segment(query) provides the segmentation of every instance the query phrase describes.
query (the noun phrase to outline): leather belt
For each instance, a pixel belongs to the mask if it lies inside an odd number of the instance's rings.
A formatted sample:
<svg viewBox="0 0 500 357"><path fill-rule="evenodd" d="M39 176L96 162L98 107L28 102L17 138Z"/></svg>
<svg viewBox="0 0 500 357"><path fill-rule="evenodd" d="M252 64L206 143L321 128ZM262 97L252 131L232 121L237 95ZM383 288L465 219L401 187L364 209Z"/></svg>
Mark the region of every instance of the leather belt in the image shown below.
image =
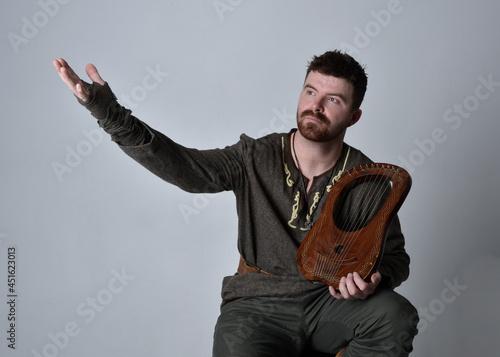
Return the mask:
<svg viewBox="0 0 500 357"><path fill-rule="evenodd" d="M240 255L240 260L239 265L237 270L238 274L243 274L252 272L253 273L259 273L269 275L274 275L272 274L267 272L252 264L248 262L241 256Z"/></svg>

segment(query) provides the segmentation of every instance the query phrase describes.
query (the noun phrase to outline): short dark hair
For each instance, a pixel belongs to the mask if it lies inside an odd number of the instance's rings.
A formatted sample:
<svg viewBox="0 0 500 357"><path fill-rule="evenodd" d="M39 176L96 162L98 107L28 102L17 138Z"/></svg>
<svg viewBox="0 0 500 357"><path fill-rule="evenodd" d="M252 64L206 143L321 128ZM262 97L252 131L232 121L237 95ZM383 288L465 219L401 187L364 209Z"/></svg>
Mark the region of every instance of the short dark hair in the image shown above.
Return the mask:
<svg viewBox="0 0 500 357"><path fill-rule="evenodd" d="M328 51L319 56L314 56L308 64L306 76L312 71L318 72L324 75L329 75L345 79L351 83L354 87L353 100L353 109L359 109L364 98L367 86L367 76L364 67L359 64L355 59L346 53L338 50Z"/></svg>

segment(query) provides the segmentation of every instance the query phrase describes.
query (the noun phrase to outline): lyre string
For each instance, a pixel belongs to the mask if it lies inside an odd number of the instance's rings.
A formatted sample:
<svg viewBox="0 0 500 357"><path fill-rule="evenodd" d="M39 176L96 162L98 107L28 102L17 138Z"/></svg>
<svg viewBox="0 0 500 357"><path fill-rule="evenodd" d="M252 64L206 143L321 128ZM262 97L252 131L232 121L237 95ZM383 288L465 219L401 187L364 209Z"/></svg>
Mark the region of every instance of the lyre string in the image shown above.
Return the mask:
<svg viewBox="0 0 500 357"><path fill-rule="evenodd" d="M341 228L346 232L344 235L336 237L335 248L330 247L329 252L326 256L322 255L316 260L314 270L313 269L315 275L317 270L320 274L322 271L322 278L331 274L337 275L341 263L349 253L354 243L359 235L359 230L361 226L363 217L360 210L357 214L354 212L357 220L350 220L350 226L345 226ZM372 179L372 185L369 186L369 191L364 195L368 197L376 195L370 191L372 190L382 187L378 182L373 183ZM372 198L372 205L379 202L381 195L377 194L375 198ZM373 211L373 207L367 207L368 211ZM379 175L376 179L383 180ZM340 252L336 252L338 247L340 247ZM335 222L337 217L333 217ZM341 211L337 210L337 214Z"/></svg>
<svg viewBox="0 0 500 357"><path fill-rule="evenodd" d="M371 185L368 192L364 195L371 200L366 208L366 212L372 216L366 216L361 214L361 209L356 215L356 220L350 221L350 225L345 232L339 243L342 247L340 253L342 254L335 255L334 263L330 268L330 275L333 271L332 270L338 270L341 264L350 253L352 248L361 234L360 229L369 224L374 218L379 211L375 211L375 207L379 206L379 210L383 206L385 202L382 202L382 198L385 194L386 190L389 187L385 184L388 179L392 181L394 174L390 177L387 175L380 175L375 178L375 180L371 180ZM368 220L369 217L372 220Z"/></svg>
<svg viewBox="0 0 500 357"><path fill-rule="evenodd" d="M392 181L397 172L393 170L391 175L373 174L368 173L368 175L375 176L375 180L369 180L370 186L364 196L371 200L368 205L358 211L353 213L357 217L353 220L349 220L348 227L342 227L341 231L345 233L341 237L337 237L335 247L330 247L327 257L320 256L320 261L315 264L314 271L321 272L322 277L336 276L341 267L341 263L345 261L355 243L361 233L360 229L369 224L374 218L378 211L374 213L376 207L379 205L379 209L385 204L381 202L382 198L387 190L392 188L386 184L387 180ZM386 169L382 166L383 172L391 171ZM340 214L341 209L337 209L337 214ZM337 247L341 250L337 253ZM339 217L333 217L334 220Z"/></svg>
<svg viewBox="0 0 500 357"><path fill-rule="evenodd" d="M335 249L331 251L330 255L328 258L333 261L328 270L329 274L337 274L342 262L346 259L361 233L360 229L366 226L370 222L368 218L373 219L376 215L377 212L373 213L376 206L380 205L381 200L386 190L387 186L383 184L389 177L382 175L377 175L374 180L371 180L369 189L364 196L371 200L365 208L365 212L371 214L371 217L363 215L361 209L357 212L354 212L356 219L348 221L351 224L342 230L344 233L337 242L337 246L341 246L339 254ZM333 255L335 259L331 259Z"/></svg>
<svg viewBox="0 0 500 357"><path fill-rule="evenodd" d="M330 252L322 265L320 269L324 269L324 275L326 276L337 275L342 265L342 262L345 261L355 243L361 233L360 229L371 222L368 220L369 216L363 215L361 209L359 211L352 213L357 217L353 220L349 220L349 225L342 227L342 231L345 233L339 237L336 237L335 248L330 248ZM371 185L365 195L370 200L369 205L365 207L365 213L373 212L375 207L379 204L387 186L381 185L381 182L388 178L383 176L376 176L375 180L371 180ZM326 269L323 268L326 263L328 263ZM377 215L376 214L370 218L372 218Z"/></svg>

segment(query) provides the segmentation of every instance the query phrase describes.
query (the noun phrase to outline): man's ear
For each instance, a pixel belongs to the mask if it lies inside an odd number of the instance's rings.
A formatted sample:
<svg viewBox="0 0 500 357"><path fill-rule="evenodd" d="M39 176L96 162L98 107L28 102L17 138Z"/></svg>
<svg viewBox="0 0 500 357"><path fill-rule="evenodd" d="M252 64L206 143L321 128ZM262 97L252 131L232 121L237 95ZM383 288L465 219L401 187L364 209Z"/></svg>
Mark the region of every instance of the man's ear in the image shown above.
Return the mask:
<svg viewBox="0 0 500 357"><path fill-rule="evenodd" d="M358 122L362 114L362 110L360 109L358 109L353 112L353 113L350 121L348 125L348 127L352 126L353 125L357 122Z"/></svg>

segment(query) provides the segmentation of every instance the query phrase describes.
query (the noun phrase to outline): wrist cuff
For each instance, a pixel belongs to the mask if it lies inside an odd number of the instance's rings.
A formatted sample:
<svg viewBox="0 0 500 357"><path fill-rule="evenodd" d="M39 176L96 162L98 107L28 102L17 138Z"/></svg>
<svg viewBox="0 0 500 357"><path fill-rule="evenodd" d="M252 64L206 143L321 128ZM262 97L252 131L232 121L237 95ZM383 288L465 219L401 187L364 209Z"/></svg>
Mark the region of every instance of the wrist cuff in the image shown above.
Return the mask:
<svg viewBox="0 0 500 357"><path fill-rule="evenodd" d="M85 102L77 97L78 102L89 110L94 117L98 119L105 119L107 116L109 106L117 100L116 96L113 93L107 82L103 86L95 82L90 84L82 80L84 88L88 91L89 95L89 99Z"/></svg>

